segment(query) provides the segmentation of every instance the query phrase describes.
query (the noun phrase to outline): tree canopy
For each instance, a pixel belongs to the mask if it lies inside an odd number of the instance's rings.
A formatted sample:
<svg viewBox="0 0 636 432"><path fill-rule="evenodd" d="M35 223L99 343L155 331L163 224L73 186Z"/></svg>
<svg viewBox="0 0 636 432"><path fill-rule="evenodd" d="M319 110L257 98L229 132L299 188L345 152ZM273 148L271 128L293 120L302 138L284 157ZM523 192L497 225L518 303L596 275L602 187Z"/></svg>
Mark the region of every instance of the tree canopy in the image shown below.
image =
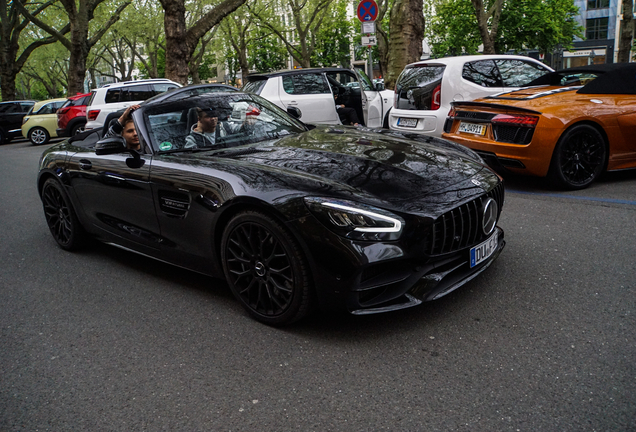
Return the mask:
<svg viewBox="0 0 636 432"><path fill-rule="evenodd" d="M575 19L578 13L578 9L572 0L506 0L501 2L501 10L497 19L497 27L488 36L492 45L491 53L501 53L536 49L543 53L550 53L556 46L571 47L575 36L582 37L582 28ZM429 23L426 33L432 48L432 53L434 57L477 53L479 46L484 45L484 53L488 52L486 46L488 41L484 41L484 31L480 29L473 0L433 0L426 13ZM482 12L489 7L494 14L490 21L494 20L495 14L492 8L496 3L485 3Z"/></svg>

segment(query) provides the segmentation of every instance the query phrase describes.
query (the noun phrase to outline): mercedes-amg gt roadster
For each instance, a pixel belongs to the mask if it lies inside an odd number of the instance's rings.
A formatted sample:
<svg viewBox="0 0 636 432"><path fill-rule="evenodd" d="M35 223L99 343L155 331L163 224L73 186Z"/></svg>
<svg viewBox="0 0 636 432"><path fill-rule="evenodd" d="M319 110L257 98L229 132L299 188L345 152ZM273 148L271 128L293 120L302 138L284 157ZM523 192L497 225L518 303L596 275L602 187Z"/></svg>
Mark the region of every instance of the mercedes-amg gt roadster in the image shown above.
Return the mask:
<svg viewBox="0 0 636 432"><path fill-rule="evenodd" d="M285 325L301 319L316 306L362 314L399 310L444 296L477 276L492 264L505 246L503 230L497 225L504 202L503 181L471 150L441 139L359 127L306 125L261 97L236 91L193 95L180 89L148 99L132 115L141 146L139 150L128 149L126 138L107 132L109 120L101 131L87 131L46 149L41 159L37 183L49 229L60 247L67 250L78 248L88 237L134 252L201 273L226 279L234 295L254 318L269 325Z"/></svg>

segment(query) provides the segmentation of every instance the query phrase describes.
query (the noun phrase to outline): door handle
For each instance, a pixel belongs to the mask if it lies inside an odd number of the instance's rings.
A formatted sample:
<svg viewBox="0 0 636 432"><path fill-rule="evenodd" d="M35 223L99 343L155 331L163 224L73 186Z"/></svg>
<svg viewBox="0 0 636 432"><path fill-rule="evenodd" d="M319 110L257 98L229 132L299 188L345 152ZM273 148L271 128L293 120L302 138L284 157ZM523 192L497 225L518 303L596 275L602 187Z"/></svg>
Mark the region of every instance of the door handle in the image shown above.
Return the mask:
<svg viewBox="0 0 636 432"><path fill-rule="evenodd" d="M296 101L291 101L290 100L289 105L296 105L299 103Z"/></svg>
<svg viewBox="0 0 636 432"><path fill-rule="evenodd" d="M89 160L85 159L80 159L79 161L79 165L80 169L85 170L89 170L92 168L92 164Z"/></svg>

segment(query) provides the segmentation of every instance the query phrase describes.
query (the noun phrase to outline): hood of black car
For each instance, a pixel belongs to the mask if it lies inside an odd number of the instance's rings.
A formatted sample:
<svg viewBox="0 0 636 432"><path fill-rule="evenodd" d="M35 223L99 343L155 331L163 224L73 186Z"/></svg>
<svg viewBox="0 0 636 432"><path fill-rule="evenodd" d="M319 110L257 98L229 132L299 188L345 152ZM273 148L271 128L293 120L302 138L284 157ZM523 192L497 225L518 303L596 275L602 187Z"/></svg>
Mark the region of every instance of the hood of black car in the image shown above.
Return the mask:
<svg viewBox="0 0 636 432"><path fill-rule="evenodd" d="M430 215L431 204L437 203L442 207L457 205L457 201L466 201L494 187L499 178L487 168L459 151L433 143L416 142L386 133L382 134L370 133L363 128L331 127L320 126L310 131L247 147L237 147L211 153L193 153L192 158L213 161L222 158L225 165L234 165L236 174L243 173L244 180L250 183L250 175L261 177L261 181L281 190L281 183L287 187L307 194L339 196L346 199L361 199L398 210L413 212L425 211ZM258 187L267 189L267 184Z"/></svg>

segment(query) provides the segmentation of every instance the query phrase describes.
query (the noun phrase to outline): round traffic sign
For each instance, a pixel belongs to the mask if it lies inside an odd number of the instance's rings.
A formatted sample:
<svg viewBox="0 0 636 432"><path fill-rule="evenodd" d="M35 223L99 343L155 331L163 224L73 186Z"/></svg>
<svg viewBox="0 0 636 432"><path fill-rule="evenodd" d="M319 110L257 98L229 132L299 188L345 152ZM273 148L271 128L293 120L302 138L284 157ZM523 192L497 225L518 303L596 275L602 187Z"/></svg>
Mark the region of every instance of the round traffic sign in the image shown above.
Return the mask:
<svg viewBox="0 0 636 432"><path fill-rule="evenodd" d="M358 19L361 21L375 21L378 15L378 6L375 0L363 0L358 4L357 13Z"/></svg>

